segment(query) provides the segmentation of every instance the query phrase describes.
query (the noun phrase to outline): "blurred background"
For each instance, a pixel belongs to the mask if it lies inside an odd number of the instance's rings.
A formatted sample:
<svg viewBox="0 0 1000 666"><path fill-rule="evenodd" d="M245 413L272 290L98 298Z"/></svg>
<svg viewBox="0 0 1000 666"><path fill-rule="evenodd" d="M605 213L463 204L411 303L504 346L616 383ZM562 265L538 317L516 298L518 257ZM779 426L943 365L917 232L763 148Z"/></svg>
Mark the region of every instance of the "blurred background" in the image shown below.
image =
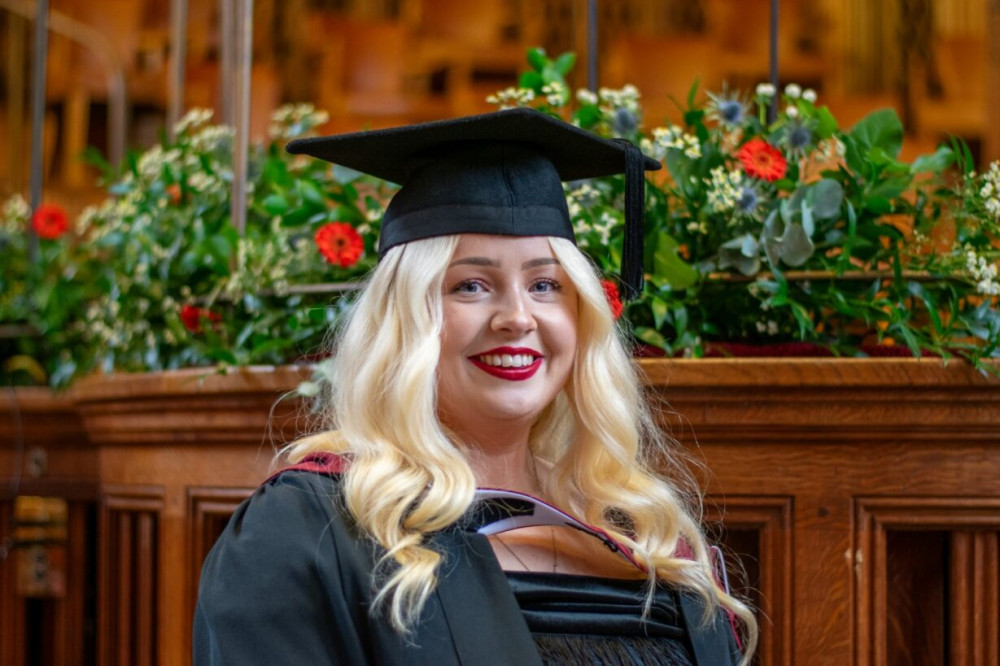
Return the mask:
<svg viewBox="0 0 1000 666"><path fill-rule="evenodd" d="M311 102L331 113L325 132L391 125L491 110L487 94L516 84L529 46L543 46L551 56L571 50L579 57L570 81L574 88L587 86L588 2L574 0L256 0L253 11L252 135L263 138L272 109L286 102ZM1000 2L984 0L780 0L779 40L780 81L813 88L845 128L874 108L894 107L908 131L903 157L928 151L951 133L968 141L981 164L998 157L996 103L987 98L997 89L1000 47L995 44ZM118 128L108 126L109 77L121 73L126 95L124 146L143 149L155 143L167 120L169 79L174 54L170 37L171 3L160 0L52 0L44 143L45 200L59 202L72 213L103 196L95 171L79 158L88 145L106 154ZM597 83L615 88L631 82L641 90L647 128L678 120L677 100L683 102L696 78L702 90L751 90L768 77L770 0L607 0L597 3ZM28 18L33 2L0 0L0 42L4 51L0 69L0 198L27 191L32 23ZM219 108L233 80L224 80L224 1L189 3L184 59L184 108Z"/></svg>

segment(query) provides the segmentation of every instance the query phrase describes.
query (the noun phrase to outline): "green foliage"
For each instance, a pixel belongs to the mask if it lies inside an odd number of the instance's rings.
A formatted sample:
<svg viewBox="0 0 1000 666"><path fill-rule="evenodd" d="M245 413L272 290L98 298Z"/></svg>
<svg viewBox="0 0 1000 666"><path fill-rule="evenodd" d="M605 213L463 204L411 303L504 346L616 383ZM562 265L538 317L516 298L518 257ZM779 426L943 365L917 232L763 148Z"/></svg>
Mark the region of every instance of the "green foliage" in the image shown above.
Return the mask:
<svg viewBox="0 0 1000 666"><path fill-rule="evenodd" d="M239 365L285 363L322 352L322 341L342 310L341 291L314 288L319 283L343 283L357 279L373 266L382 203L390 185L333 169L318 161L287 155L284 141L309 131L324 118L306 106L284 107L275 114L271 143L253 148L250 155L246 230L241 234L231 225L231 129L208 124L209 113L194 110L177 125L175 138L127 159L118 173L105 164L110 198L83 213L76 223L79 244L58 240L42 242L42 261L32 264L19 248L17 264L4 263L4 282L23 283L17 308L0 310L0 323L28 323L39 335L18 337L19 348L3 348L4 357L31 357L42 369L32 377L60 385L76 375L96 370L148 371L200 365ZM349 224L365 247L363 254L346 269L323 258L313 237L318 229L333 222ZM26 213L5 216L2 243L24 245ZM24 372L10 380L24 383Z"/></svg>
<svg viewBox="0 0 1000 666"><path fill-rule="evenodd" d="M986 174L975 175L969 148L957 140L909 163L899 161L905 131L894 110L877 110L845 131L813 92L792 84L779 93L764 83L751 95L725 90L700 98L696 82L679 113L683 126L643 128L639 92L633 88L576 92L574 106L537 86L553 61L540 51L529 55L531 91L507 91L507 104L531 105L603 136L627 138L664 164L665 170L647 177L646 234L647 287L641 298L627 306L627 316L636 339L672 354L701 355L721 341L768 345L803 341L842 355L863 356L876 346L896 345L915 355L963 356L982 368L981 360L998 355L997 270L1000 206L1000 166L994 164ZM616 270L623 226L619 208L624 186L621 176L568 185L567 195L580 246L608 273ZM752 153L755 138L772 147L782 168L771 173ZM766 110L777 95L782 111L769 123Z"/></svg>
<svg viewBox="0 0 1000 666"><path fill-rule="evenodd" d="M977 175L968 146L957 140L909 163L899 161L904 131L893 110L876 111L846 131L812 93L790 85L781 94L764 84L751 94L725 90L702 97L695 83L678 115L682 125L645 128L638 89L570 91L566 81L576 59L569 53L551 59L542 49L531 49L520 87L500 91L488 98L500 106L531 105L602 136L629 139L665 166L647 176L645 245L646 287L640 298L625 307L626 326L637 340L672 355L701 356L729 342L765 345L808 343L840 355L865 356L876 345L895 345L913 355L961 356L975 364L1000 355L997 266L1000 229L1000 163ZM10 200L0 214L0 361L4 381L60 384L94 369L136 371L202 366L288 363L322 351L324 338L347 305L343 291L324 285L356 282L373 264L382 209L394 188L352 170L286 154L284 141L312 130L323 119L308 106L282 108L276 116L270 143L250 149L247 228L241 234L230 225L231 131L211 124L204 112L192 112L176 127L175 136L107 171L108 199L76 219L72 232L40 241L38 262L29 261L25 232L30 215L23 201ZM624 179L619 176L566 184L567 203L580 246L609 277L621 263ZM357 235L364 252L345 258L345 269L321 256L315 234L323 227ZM771 123L766 110L777 95L783 109Z"/></svg>

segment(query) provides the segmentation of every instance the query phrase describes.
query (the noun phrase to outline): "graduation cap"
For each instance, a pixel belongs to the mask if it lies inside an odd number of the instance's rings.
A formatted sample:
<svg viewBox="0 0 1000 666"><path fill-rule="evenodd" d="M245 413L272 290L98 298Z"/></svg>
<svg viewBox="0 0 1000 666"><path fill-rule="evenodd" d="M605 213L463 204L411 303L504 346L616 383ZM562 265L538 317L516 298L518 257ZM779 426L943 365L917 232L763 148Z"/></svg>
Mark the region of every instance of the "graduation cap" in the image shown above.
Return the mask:
<svg viewBox="0 0 1000 666"><path fill-rule="evenodd" d="M637 296L642 288L643 226L645 170L659 169L660 163L643 155L631 141L605 139L534 109L521 107L492 113L393 128L295 140L286 145L289 153L311 155L403 186L388 205L381 227L379 257L393 246L428 237L466 233L524 236L554 236L576 241L561 182L626 173L625 219L626 227L621 274L628 298Z"/></svg>

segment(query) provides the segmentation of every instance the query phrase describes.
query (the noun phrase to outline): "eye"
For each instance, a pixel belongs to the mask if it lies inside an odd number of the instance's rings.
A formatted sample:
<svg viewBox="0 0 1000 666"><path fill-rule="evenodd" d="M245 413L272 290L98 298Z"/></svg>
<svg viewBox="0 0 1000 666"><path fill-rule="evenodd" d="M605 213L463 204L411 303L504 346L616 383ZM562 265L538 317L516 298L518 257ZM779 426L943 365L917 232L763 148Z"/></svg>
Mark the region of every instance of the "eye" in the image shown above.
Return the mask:
<svg viewBox="0 0 1000 666"><path fill-rule="evenodd" d="M465 280L458 283L452 290L453 293L466 294L478 294L485 290L485 286L479 280Z"/></svg>
<svg viewBox="0 0 1000 666"><path fill-rule="evenodd" d="M529 290L534 293L551 293L561 291L563 287L556 280L545 278L534 281L531 285Z"/></svg>

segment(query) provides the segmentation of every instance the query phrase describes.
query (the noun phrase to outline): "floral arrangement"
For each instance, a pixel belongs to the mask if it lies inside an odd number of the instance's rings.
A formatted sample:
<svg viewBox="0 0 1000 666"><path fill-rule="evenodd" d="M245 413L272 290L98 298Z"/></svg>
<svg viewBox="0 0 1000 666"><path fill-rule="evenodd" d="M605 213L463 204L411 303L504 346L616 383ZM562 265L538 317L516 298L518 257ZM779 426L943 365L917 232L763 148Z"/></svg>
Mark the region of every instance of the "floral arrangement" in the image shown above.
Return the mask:
<svg viewBox="0 0 1000 666"><path fill-rule="evenodd" d="M77 369L71 351L84 343L83 325L76 317L87 297L85 277L79 273L82 262L82 250L66 212L58 205L47 203L41 204L33 214L24 198L18 195L4 202L0 210L0 254L3 258L3 269L0 273L0 379L4 384L65 383ZM35 238L34 246L25 231L32 228Z"/></svg>
<svg viewBox="0 0 1000 666"><path fill-rule="evenodd" d="M679 122L642 131L643 119L639 91L629 85L620 90L578 91L573 104L564 78L574 64L569 54L551 60L541 49L533 49L519 87L499 92L492 100L500 106L529 105L562 117L600 135L630 139L667 168L651 174L647 189L646 242L647 287L640 299L628 305L625 314L648 353L697 356L719 354L958 355L981 367L983 359L999 355L1000 319L996 311L1000 224L1000 163L977 175L968 148L958 140L908 164L899 160L904 128L893 110L877 110L846 131L812 91L790 83L782 92L765 82L750 95L724 89L699 99L696 85L678 111ZM567 185L568 200L580 244L600 267L610 272L618 263L616 248L620 247L622 178Z"/></svg>
<svg viewBox="0 0 1000 666"><path fill-rule="evenodd" d="M103 162L110 195L101 205L86 209L75 223L79 249L72 259L80 298L65 313L80 341L55 355L43 353L49 382L60 385L75 375L96 370L150 371L201 365L238 365L284 363L316 353L339 311L340 295L373 266L375 244L388 185L354 172L285 153L285 141L308 133L327 118L307 104L280 108L274 116L269 144L252 148L249 165L247 224L242 235L230 224L232 129L210 124L211 112L192 110L174 128L174 138L130 158L118 171ZM14 238L24 239L24 212L4 213L4 228ZM43 254L38 266L52 274L52 257ZM58 330L52 325L43 327L46 340ZM18 318L3 312L0 321L14 321ZM6 267L5 276L27 272Z"/></svg>
<svg viewBox="0 0 1000 666"><path fill-rule="evenodd" d="M999 354L1000 318L997 313L1000 222L1000 163L976 174L968 148L958 140L908 164L899 160L903 129L894 111L876 111L849 129L841 128L815 92L792 84L779 91L764 83L748 94L725 89L700 96L694 86L673 123L643 117L640 93L634 88L571 91L565 80L575 62L571 53L553 59L532 48L519 87L500 91L489 99L501 107L531 105L603 136L630 139L666 167L649 175L646 191L646 288L638 300L622 304L613 274L620 262L624 184L622 176L566 184L566 194L579 245L606 275L604 287L617 319L639 340L641 354L697 356L724 354L932 355L965 358L982 369ZM211 123L209 112L192 111L174 127L174 136L115 167L103 163L110 198L71 222L45 206L31 215L22 200L10 200L0 211L0 247L6 259L0 289L0 367L5 381L45 380L56 385L92 370L150 371L180 367L286 363L315 357L354 284L374 265L380 215L394 187L365 175L285 153L286 140L312 132L326 117L306 104L278 110L267 143L250 149L247 226L241 234L230 223L232 131ZM31 263L24 231L31 224L39 238L39 260Z"/></svg>

